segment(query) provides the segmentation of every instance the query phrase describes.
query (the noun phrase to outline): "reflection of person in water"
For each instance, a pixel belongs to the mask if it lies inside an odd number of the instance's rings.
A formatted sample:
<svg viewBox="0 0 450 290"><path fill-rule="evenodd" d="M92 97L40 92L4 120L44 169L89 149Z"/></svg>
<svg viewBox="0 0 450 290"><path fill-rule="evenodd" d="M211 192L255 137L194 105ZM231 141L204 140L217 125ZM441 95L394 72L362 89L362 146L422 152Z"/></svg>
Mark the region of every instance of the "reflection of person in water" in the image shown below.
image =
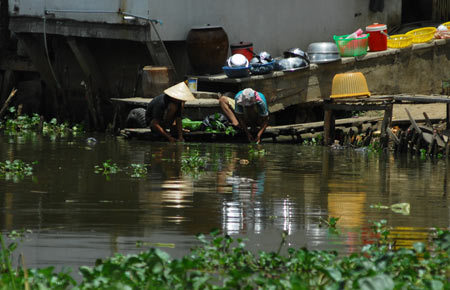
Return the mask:
<svg viewBox="0 0 450 290"><path fill-rule="evenodd" d="M151 164L150 168L152 177L159 179L163 181L167 179L179 178L181 175L181 158L183 146L175 146L170 148L170 150L163 146L156 147L152 147L149 156L151 156L151 160L147 163Z"/></svg>
<svg viewBox="0 0 450 290"><path fill-rule="evenodd" d="M233 194L250 194L253 196L262 194L264 191L265 174L264 163L262 160L253 161L252 163L246 165L246 162L241 162L245 159L241 159L238 165L236 165L235 169L231 174L227 176L226 181L227 184L232 186L232 190Z"/></svg>

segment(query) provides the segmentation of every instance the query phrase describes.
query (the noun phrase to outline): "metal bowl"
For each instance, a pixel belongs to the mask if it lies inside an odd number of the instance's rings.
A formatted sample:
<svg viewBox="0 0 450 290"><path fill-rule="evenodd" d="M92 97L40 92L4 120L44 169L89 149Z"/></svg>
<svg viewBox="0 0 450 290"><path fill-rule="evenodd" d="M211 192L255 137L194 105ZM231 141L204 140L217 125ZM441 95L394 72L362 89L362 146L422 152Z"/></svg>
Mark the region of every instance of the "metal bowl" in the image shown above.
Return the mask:
<svg viewBox="0 0 450 290"><path fill-rule="evenodd" d="M337 61L341 59L338 48L336 44L332 42L318 42L314 43L311 43L308 47L308 54L310 59L312 63L325 63Z"/></svg>

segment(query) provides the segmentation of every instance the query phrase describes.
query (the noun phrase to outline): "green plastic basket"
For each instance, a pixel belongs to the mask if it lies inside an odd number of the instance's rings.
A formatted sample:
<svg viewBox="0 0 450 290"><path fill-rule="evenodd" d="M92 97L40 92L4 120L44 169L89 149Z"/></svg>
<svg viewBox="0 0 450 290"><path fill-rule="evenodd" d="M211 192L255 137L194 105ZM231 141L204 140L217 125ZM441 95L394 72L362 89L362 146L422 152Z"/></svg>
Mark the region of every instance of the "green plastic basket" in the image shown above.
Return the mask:
<svg viewBox="0 0 450 290"><path fill-rule="evenodd" d="M334 40L339 49L340 55L343 57L352 57L359 56L367 54L368 43L368 39L370 34L365 35L367 36L356 38L344 39L349 35L336 36L335 34L333 37Z"/></svg>

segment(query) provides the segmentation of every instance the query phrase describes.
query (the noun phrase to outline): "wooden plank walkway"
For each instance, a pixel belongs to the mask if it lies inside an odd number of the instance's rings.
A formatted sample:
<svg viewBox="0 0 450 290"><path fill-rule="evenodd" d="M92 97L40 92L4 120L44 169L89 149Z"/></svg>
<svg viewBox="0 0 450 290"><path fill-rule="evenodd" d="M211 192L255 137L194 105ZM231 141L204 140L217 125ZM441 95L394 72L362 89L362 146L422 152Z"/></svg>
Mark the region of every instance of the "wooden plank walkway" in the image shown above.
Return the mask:
<svg viewBox="0 0 450 290"><path fill-rule="evenodd" d="M305 133L310 133L312 130L317 131L322 131L324 126L323 120L318 122L297 124L278 126L268 126L261 139L272 138L275 142L277 137L282 136L289 136L298 138L299 135ZM246 135L240 132L234 136L228 135L224 133L216 133L201 131L197 131L195 132L187 132L183 134L186 141L217 141L240 142L247 142ZM128 137L134 137L151 140L163 140L151 134L151 129L147 128L127 128L121 131L121 135ZM354 118L349 118L336 120L336 125L341 126L360 126L367 123L375 123L383 119L380 117L358 117Z"/></svg>

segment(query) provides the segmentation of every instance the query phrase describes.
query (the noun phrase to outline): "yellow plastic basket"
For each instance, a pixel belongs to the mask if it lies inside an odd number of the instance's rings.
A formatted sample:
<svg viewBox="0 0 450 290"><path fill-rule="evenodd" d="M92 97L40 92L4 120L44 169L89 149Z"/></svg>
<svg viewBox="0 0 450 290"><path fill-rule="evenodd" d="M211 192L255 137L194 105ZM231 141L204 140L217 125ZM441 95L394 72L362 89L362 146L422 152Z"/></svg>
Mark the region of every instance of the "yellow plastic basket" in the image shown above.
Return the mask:
<svg viewBox="0 0 450 290"><path fill-rule="evenodd" d="M413 41L413 37L410 35L403 34L399 34L397 35L393 35L388 38L387 42L387 46L390 48L405 48L411 46Z"/></svg>
<svg viewBox="0 0 450 290"><path fill-rule="evenodd" d="M450 31L450 21L448 22L446 22L441 25L443 25L447 27L447 29L449 29Z"/></svg>
<svg viewBox="0 0 450 290"><path fill-rule="evenodd" d="M427 42L433 39L434 37L434 33L435 33L437 29L434 27L426 27L422 28L416 29L410 31L405 34L413 37L413 43L422 43Z"/></svg>

